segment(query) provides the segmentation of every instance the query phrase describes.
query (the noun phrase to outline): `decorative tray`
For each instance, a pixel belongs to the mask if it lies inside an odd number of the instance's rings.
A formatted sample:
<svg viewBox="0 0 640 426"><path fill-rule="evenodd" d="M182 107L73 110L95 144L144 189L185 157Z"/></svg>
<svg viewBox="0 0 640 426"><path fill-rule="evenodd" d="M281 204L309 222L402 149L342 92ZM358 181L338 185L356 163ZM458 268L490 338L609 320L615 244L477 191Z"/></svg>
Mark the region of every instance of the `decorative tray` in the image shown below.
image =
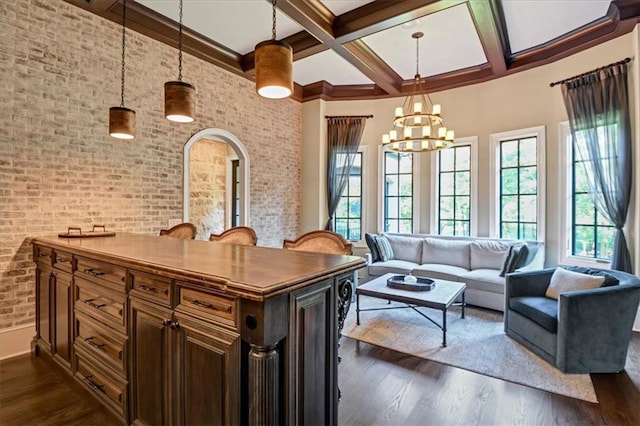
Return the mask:
<svg viewBox="0 0 640 426"><path fill-rule="evenodd" d="M68 227L67 233L59 233L57 237L64 238L79 238L102 237L108 237L115 236L115 232L111 231L106 231L105 225L93 225L92 230L83 232L80 227Z"/></svg>
<svg viewBox="0 0 640 426"><path fill-rule="evenodd" d="M412 291L427 291L431 290L435 287L435 283L432 279L419 277L415 277L417 281L414 283L405 281L406 275L395 275L387 280L387 286L391 288Z"/></svg>

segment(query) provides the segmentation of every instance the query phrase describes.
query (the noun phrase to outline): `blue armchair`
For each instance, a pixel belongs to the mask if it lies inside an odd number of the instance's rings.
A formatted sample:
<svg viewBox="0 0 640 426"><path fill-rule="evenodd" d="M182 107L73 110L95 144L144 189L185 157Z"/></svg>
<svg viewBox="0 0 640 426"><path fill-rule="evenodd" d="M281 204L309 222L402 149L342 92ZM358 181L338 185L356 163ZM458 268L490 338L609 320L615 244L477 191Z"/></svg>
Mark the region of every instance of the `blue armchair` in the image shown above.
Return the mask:
<svg viewBox="0 0 640 426"><path fill-rule="evenodd" d="M504 324L506 334L520 343L565 373L615 373L624 369L634 321L640 301L640 278L628 273L613 270L568 268L595 275L606 274L605 287L561 293L558 300L547 298L545 294L555 268L509 274L506 279Z"/></svg>

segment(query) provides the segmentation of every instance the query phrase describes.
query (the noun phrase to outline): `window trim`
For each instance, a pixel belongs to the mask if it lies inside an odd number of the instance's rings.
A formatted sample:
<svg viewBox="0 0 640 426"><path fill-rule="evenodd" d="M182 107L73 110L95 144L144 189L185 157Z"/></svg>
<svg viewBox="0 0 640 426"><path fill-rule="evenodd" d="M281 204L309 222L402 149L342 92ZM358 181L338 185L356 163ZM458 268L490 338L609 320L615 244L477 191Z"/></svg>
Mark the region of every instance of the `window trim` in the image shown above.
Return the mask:
<svg viewBox="0 0 640 426"><path fill-rule="evenodd" d="M571 145L569 140L570 132L569 121L559 122L558 129L559 181L560 185L559 190L559 207L558 220L560 232L558 255L558 263L562 264L609 269L612 262L601 259L581 257L572 255L572 215L573 211L572 196L572 180L570 171L572 166Z"/></svg>
<svg viewBox="0 0 640 426"><path fill-rule="evenodd" d="M477 236L477 221L478 179L478 136L469 136L471 137L456 138L453 147L462 146L470 146L470 177L471 181L470 206L470 236L473 237ZM439 199L439 166L438 155L431 155L431 168L432 172L431 185L432 200L436 200L431 204L430 234L437 234L439 218L439 212L437 200Z"/></svg>
<svg viewBox="0 0 640 426"><path fill-rule="evenodd" d="M232 203L234 202L233 197L233 161L240 161L239 157L234 154L228 154L226 158L226 169L225 186L226 184L225 193L225 229L228 229L232 227ZM242 223L242 215L240 215L240 223ZM238 174L242 173L239 169Z"/></svg>
<svg viewBox="0 0 640 426"><path fill-rule="evenodd" d="M537 241L545 241L546 237L546 165L545 161L546 155L546 129L544 125L535 127L490 134L490 201L489 211L490 223L490 237L499 238L499 225L500 219L498 216L499 209L500 178L499 180L500 144L502 141L532 137L536 137L538 142L537 147L537 176L538 180L537 187Z"/></svg>
<svg viewBox="0 0 640 426"><path fill-rule="evenodd" d="M378 148L378 192L377 190L378 198L377 206L378 212L377 229L377 233L384 233L384 218L385 186L384 182L385 174L384 164L385 152L393 152L388 147L380 146ZM419 226L420 222L419 218L418 209L420 205L420 181L419 177L420 171L420 162L415 159L412 161L413 191L413 201L412 203L413 215L412 225L414 234L419 232Z"/></svg>

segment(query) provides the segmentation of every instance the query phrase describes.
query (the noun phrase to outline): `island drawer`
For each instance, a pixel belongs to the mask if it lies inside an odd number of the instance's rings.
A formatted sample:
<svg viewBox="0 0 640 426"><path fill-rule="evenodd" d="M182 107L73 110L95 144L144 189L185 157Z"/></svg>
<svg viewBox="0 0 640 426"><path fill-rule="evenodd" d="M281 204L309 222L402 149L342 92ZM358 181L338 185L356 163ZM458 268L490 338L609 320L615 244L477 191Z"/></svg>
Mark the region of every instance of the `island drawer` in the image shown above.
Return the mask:
<svg viewBox="0 0 640 426"><path fill-rule="evenodd" d="M215 294L188 287L190 285L178 282L177 285L179 295L178 298L179 303L176 309L196 315L201 315L209 318L216 322L220 322L235 327L237 326L237 299L227 295Z"/></svg>
<svg viewBox="0 0 640 426"><path fill-rule="evenodd" d="M98 363L89 356L85 354L81 349L76 352L77 365L76 376L81 382L85 386L104 402L121 417L125 418L127 395L127 382L123 379L111 373L106 369L100 368Z"/></svg>
<svg viewBox="0 0 640 426"><path fill-rule="evenodd" d="M35 262L46 264L51 266L53 264L52 260L54 255L53 254L53 249L49 247L46 247L38 245L34 245L34 252L33 256Z"/></svg>
<svg viewBox="0 0 640 426"><path fill-rule="evenodd" d="M79 277L75 277L75 281L76 287L75 308L102 322L112 325L122 332L125 332L125 326L126 304L127 298L126 294L115 291Z"/></svg>
<svg viewBox="0 0 640 426"><path fill-rule="evenodd" d="M130 271L132 286L132 292L136 293L143 298L151 298L153 301L162 303L166 305L170 305L171 297L170 298L172 280L165 278L137 271L132 270Z"/></svg>
<svg viewBox="0 0 640 426"><path fill-rule="evenodd" d="M80 346L87 352L102 360L109 365L115 370L124 375L126 374L126 361L125 354L127 338L125 335L115 332L108 327L97 322L87 315L77 311L76 316L77 337L75 342L76 346Z"/></svg>
<svg viewBox="0 0 640 426"><path fill-rule="evenodd" d="M78 257L76 275L96 282L105 284L121 290L125 292L126 274L126 270L125 268L108 263L82 257Z"/></svg>
<svg viewBox="0 0 640 426"><path fill-rule="evenodd" d="M70 273L73 272L73 255L70 253L56 250L53 259L53 266L57 269L65 271Z"/></svg>

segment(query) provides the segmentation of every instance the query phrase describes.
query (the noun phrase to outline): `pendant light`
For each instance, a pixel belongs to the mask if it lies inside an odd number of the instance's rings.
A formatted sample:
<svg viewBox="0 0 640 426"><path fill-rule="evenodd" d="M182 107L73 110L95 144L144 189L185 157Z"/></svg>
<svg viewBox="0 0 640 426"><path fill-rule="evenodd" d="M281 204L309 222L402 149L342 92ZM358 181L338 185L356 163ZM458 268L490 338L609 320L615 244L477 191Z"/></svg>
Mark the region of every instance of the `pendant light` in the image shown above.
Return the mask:
<svg viewBox="0 0 640 426"><path fill-rule="evenodd" d="M178 60L179 64L177 81L170 81L165 83L165 116L168 120L181 123L193 122L195 115L195 87L188 83L182 81L182 51L183 29L182 18L183 20L183 0L179 0L179 34L178 45L179 55Z"/></svg>
<svg viewBox="0 0 640 426"><path fill-rule="evenodd" d="M293 56L291 46L285 42L276 40L276 0L272 0L272 39L260 43L255 46L255 73L256 89L258 94L263 97L273 99L279 99L289 97L293 90Z"/></svg>
<svg viewBox="0 0 640 426"><path fill-rule="evenodd" d="M109 132L110 136L120 139L133 139L135 136L135 122L136 120L135 111L124 106L125 90L125 58L126 36L126 20L127 0L124 0L123 4L122 21L122 38L121 83L121 103L119 107L111 107L109 110Z"/></svg>

